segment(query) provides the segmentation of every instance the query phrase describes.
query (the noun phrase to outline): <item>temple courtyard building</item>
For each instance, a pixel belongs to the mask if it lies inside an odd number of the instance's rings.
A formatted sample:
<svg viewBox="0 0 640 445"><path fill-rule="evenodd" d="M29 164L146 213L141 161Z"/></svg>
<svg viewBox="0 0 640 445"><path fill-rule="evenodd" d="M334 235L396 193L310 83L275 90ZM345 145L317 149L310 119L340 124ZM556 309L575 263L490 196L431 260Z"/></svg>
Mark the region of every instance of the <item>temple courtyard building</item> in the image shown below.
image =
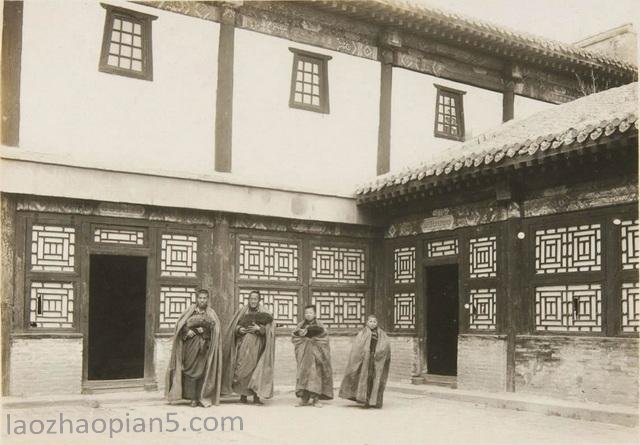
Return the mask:
<svg viewBox="0 0 640 445"><path fill-rule="evenodd" d="M335 381L342 376L353 335L375 313L392 340L391 381L434 384L473 390L525 393L571 400L638 406L639 291L637 66L628 37L628 26L571 45L521 33L440 10L395 1L223 2L74 2L24 0L2 4L2 145L0 153L1 231L2 386L5 397L162 389L176 320L204 287L223 323L258 289L277 322L275 378L279 386L295 382L295 358L289 336L307 304L315 304L320 320L329 327Z"/></svg>

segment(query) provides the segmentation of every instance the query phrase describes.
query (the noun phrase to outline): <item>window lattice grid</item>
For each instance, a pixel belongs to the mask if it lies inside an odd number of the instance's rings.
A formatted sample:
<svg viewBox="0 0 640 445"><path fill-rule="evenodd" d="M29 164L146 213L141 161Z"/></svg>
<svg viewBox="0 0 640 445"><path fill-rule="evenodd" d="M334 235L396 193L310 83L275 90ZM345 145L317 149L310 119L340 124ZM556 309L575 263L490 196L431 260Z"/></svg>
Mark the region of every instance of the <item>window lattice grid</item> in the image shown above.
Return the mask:
<svg viewBox="0 0 640 445"><path fill-rule="evenodd" d="M638 332L640 329L640 291L638 282L631 283L622 283L621 292L622 325L622 332Z"/></svg>
<svg viewBox="0 0 640 445"><path fill-rule="evenodd" d="M488 288L486 289L471 289L469 292L469 303L470 307L469 314L469 328L475 330L496 330L496 296L497 290L494 288Z"/></svg>
<svg viewBox="0 0 640 445"><path fill-rule="evenodd" d="M75 269L75 228L55 225L46 225L34 224L31 229L31 271L54 272L73 272Z"/></svg>
<svg viewBox="0 0 640 445"><path fill-rule="evenodd" d="M324 61L304 56L296 55L295 60L295 69L293 91L293 102L302 105L317 107L321 107L322 103L322 70Z"/></svg>
<svg viewBox="0 0 640 445"><path fill-rule="evenodd" d="M118 14L112 14L111 29L108 45L108 49L107 64L113 67L132 71L140 73L143 71L143 23L133 18Z"/></svg>
<svg viewBox="0 0 640 445"><path fill-rule="evenodd" d="M328 326L336 328L361 328L365 321L365 296L363 292L335 291L313 291L312 296L312 302L316 307L316 311L318 319Z"/></svg>
<svg viewBox="0 0 640 445"><path fill-rule="evenodd" d="M428 241L426 244L426 252L428 258L436 258L444 256L454 255L458 254L458 239L449 239L445 240Z"/></svg>
<svg viewBox="0 0 640 445"><path fill-rule="evenodd" d="M246 279L268 281L289 281L294 282L298 280L299 272L299 249L297 244L276 241L256 240L246 240L244 239L240 241L239 252L239 278Z"/></svg>
<svg viewBox="0 0 640 445"><path fill-rule="evenodd" d="M601 284L586 284L584 285L559 285L536 287L535 292L535 322L537 331L593 332L600 332L602 319Z"/></svg>
<svg viewBox="0 0 640 445"><path fill-rule="evenodd" d="M436 129L436 135L446 136L458 139L463 137L463 126L461 109L462 95L459 93L455 93L438 89L437 98Z"/></svg>
<svg viewBox="0 0 640 445"><path fill-rule="evenodd" d="M315 281L349 284L365 284L366 280L366 257L364 249L358 248L335 247L329 246L314 246L312 253L312 261L311 278Z"/></svg>
<svg viewBox="0 0 640 445"><path fill-rule="evenodd" d="M197 236L178 234L162 234L161 239L161 262L160 266L161 276L182 277L196 277L197 273L197 265L198 245Z"/></svg>
<svg viewBox="0 0 640 445"><path fill-rule="evenodd" d="M586 225L553 228L537 230L535 237L535 266L537 274L544 274L574 272L601 271L601 224Z"/></svg>
<svg viewBox="0 0 640 445"><path fill-rule="evenodd" d="M197 289L195 287L175 286L161 286L160 291L159 318L159 327L162 329L173 329L181 314L190 306L196 302Z"/></svg>
<svg viewBox="0 0 640 445"><path fill-rule="evenodd" d="M403 283L415 283L415 247L394 248L394 283L398 284Z"/></svg>
<svg viewBox="0 0 640 445"><path fill-rule="evenodd" d="M74 320L74 285L70 282L53 282L33 281L30 286L29 311L29 318L30 326L36 328L72 328Z"/></svg>
<svg viewBox="0 0 640 445"><path fill-rule="evenodd" d="M94 242L99 243L112 244L131 245L140 246L144 245L144 231L140 230L128 229L102 228L94 228Z"/></svg>
<svg viewBox="0 0 640 445"><path fill-rule="evenodd" d="M298 292L294 290L268 289L244 288L239 290L239 304L244 305L248 304L250 294L254 289L260 292L262 304L270 311L274 318L274 321L277 327L286 327L293 328L297 325L298 311Z"/></svg>
<svg viewBox="0 0 640 445"><path fill-rule="evenodd" d="M496 277L497 273L497 241L494 235L489 237L475 238L469 240L469 278L489 278Z"/></svg>
<svg viewBox="0 0 640 445"><path fill-rule="evenodd" d="M404 293L398 293L394 294L394 301L393 299L394 306L393 325L395 330L410 329L410 330L415 329L415 293L411 292L406 292Z"/></svg>
<svg viewBox="0 0 640 445"><path fill-rule="evenodd" d="M627 270L638 269L640 251L640 244L638 239L639 231L638 220L621 221L621 243L622 269Z"/></svg>

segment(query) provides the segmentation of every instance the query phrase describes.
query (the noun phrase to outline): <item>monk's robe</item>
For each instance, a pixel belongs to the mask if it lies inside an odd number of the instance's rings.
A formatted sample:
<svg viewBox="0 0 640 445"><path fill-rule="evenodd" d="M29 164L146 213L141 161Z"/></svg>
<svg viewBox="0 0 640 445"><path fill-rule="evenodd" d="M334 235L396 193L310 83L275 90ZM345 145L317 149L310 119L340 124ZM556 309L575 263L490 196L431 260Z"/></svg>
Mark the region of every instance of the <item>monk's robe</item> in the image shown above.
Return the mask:
<svg viewBox="0 0 640 445"><path fill-rule="evenodd" d="M323 400L333 399L333 380L328 333L323 324L317 320L309 321L305 320L297 325L297 327L292 336L292 341L294 345L297 364L296 387L296 396L305 400L312 398L325 399ZM301 329L308 329L307 336L300 336L296 333Z"/></svg>
<svg viewBox="0 0 640 445"><path fill-rule="evenodd" d="M208 307L202 312L198 310L196 305L192 305L180 317L176 325L172 346L171 354L166 376L165 395L170 402L184 399L197 400L204 406L208 406L219 403L221 383L221 346L220 323L216 313L212 308ZM190 329L197 334L188 339L187 334ZM203 333L196 332L198 327L203 328Z"/></svg>
<svg viewBox="0 0 640 445"><path fill-rule="evenodd" d="M339 393L339 397L363 403L368 406L382 407L384 391L388 376L390 364L390 346L387 334L381 328L371 329L365 326L357 335L353 343L349 359Z"/></svg>
<svg viewBox="0 0 640 445"><path fill-rule="evenodd" d="M266 315L262 304L254 311L246 305L239 309L235 314L225 332L224 339L224 352L223 357L224 367L222 381L222 394L226 395L234 393L247 396L256 395L263 400L273 397L273 371L275 351L275 336L272 316L267 318L271 321L267 324L260 315ZM254 323L260 326L260 332L241 334L240 329Z"/></svg>

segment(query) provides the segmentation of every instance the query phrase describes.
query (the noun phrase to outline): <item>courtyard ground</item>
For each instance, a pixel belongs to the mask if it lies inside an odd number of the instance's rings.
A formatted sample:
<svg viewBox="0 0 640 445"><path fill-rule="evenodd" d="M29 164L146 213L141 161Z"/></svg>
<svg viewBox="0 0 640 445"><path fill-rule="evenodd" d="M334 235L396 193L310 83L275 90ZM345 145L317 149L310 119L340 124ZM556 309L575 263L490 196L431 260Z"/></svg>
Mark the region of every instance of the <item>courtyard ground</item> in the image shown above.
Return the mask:
<svg viewBox="0 0 640 445"><path fill-rule="evenodd" d="M68 406L46 406L4 409L0 422L2 444L81 444L94 443L117 444L292 444L301 445L324 444L463 444L633 444L638 443L638 429L610 424L563 418L528 412L486 407L469 403L387 391L382 410L364 410L354 403L338 399L326 403L322 408L294 406L296 398L289 392L281 394L263 406L226 403L210 408L193 408L183 405L167 405L157 399L130 403L114 401L103 403L98 407L76 405ZM149 432L150 418L163 418L163 432L159 433L159 421L154 421L154 432ZM231 421L222 417L242 417L242 432L238 418L233 423L234 431L230 431ZM87 419L89 434L78 433L84 423L78 419ZM34 434L42 427L46 431L51 427L56 434ZM59 434L61 417L70 420L63 425L64 434ZM145 432L132 432L135 424L140 429L144 423ZM19 435L21 425L26 425L26 434ZM104 428L104 433L94 433ZM115 432L109 437L110 428ZM128 421L130 433L126 432Z"/></svg>

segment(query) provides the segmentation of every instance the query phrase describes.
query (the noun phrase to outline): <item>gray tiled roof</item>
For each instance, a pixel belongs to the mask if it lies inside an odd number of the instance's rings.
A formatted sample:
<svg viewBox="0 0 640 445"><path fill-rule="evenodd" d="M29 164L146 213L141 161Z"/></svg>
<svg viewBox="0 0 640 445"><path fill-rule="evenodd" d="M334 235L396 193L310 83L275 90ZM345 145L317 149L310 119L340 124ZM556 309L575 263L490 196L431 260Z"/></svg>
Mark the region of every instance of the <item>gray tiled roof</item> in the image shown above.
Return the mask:
<svg viewBox="0 0 640 445"><path fill-rule="evenodd" d="M448 175L466 169L477 169L498 164L508 159L533 155L538 152L552 152L557 149L574 144L580 144L589 139L596 141L603 136L610 136L616 133L625 133L632 127L635 132L638 128L637 113L638 101L637 94L638 82L630 84L587 96L537 113L524 119L510 121L489 132L461 144L455 145L444 151L434 160L383 175L357 189L355 194L362 197L396 185L423 180L432 176Z"/></svg>
<svg viewBox="0 0 640 445"><path fill-rule="evenodd" d="M513 30L506 27L430 6L418 4L413 1L399 0L367 0L371 4L376 4L383 8L388 9L390 13L405 14L416 19L431 23L437 23L459 31L467 31L493 41L497 44L501 44L511 46L517 49L532 49L543 54L560 56L582 62L593 62L626 71L637 72L637 67L619 59L581 48L575 45L546 38L525 32Z"/></svg>

